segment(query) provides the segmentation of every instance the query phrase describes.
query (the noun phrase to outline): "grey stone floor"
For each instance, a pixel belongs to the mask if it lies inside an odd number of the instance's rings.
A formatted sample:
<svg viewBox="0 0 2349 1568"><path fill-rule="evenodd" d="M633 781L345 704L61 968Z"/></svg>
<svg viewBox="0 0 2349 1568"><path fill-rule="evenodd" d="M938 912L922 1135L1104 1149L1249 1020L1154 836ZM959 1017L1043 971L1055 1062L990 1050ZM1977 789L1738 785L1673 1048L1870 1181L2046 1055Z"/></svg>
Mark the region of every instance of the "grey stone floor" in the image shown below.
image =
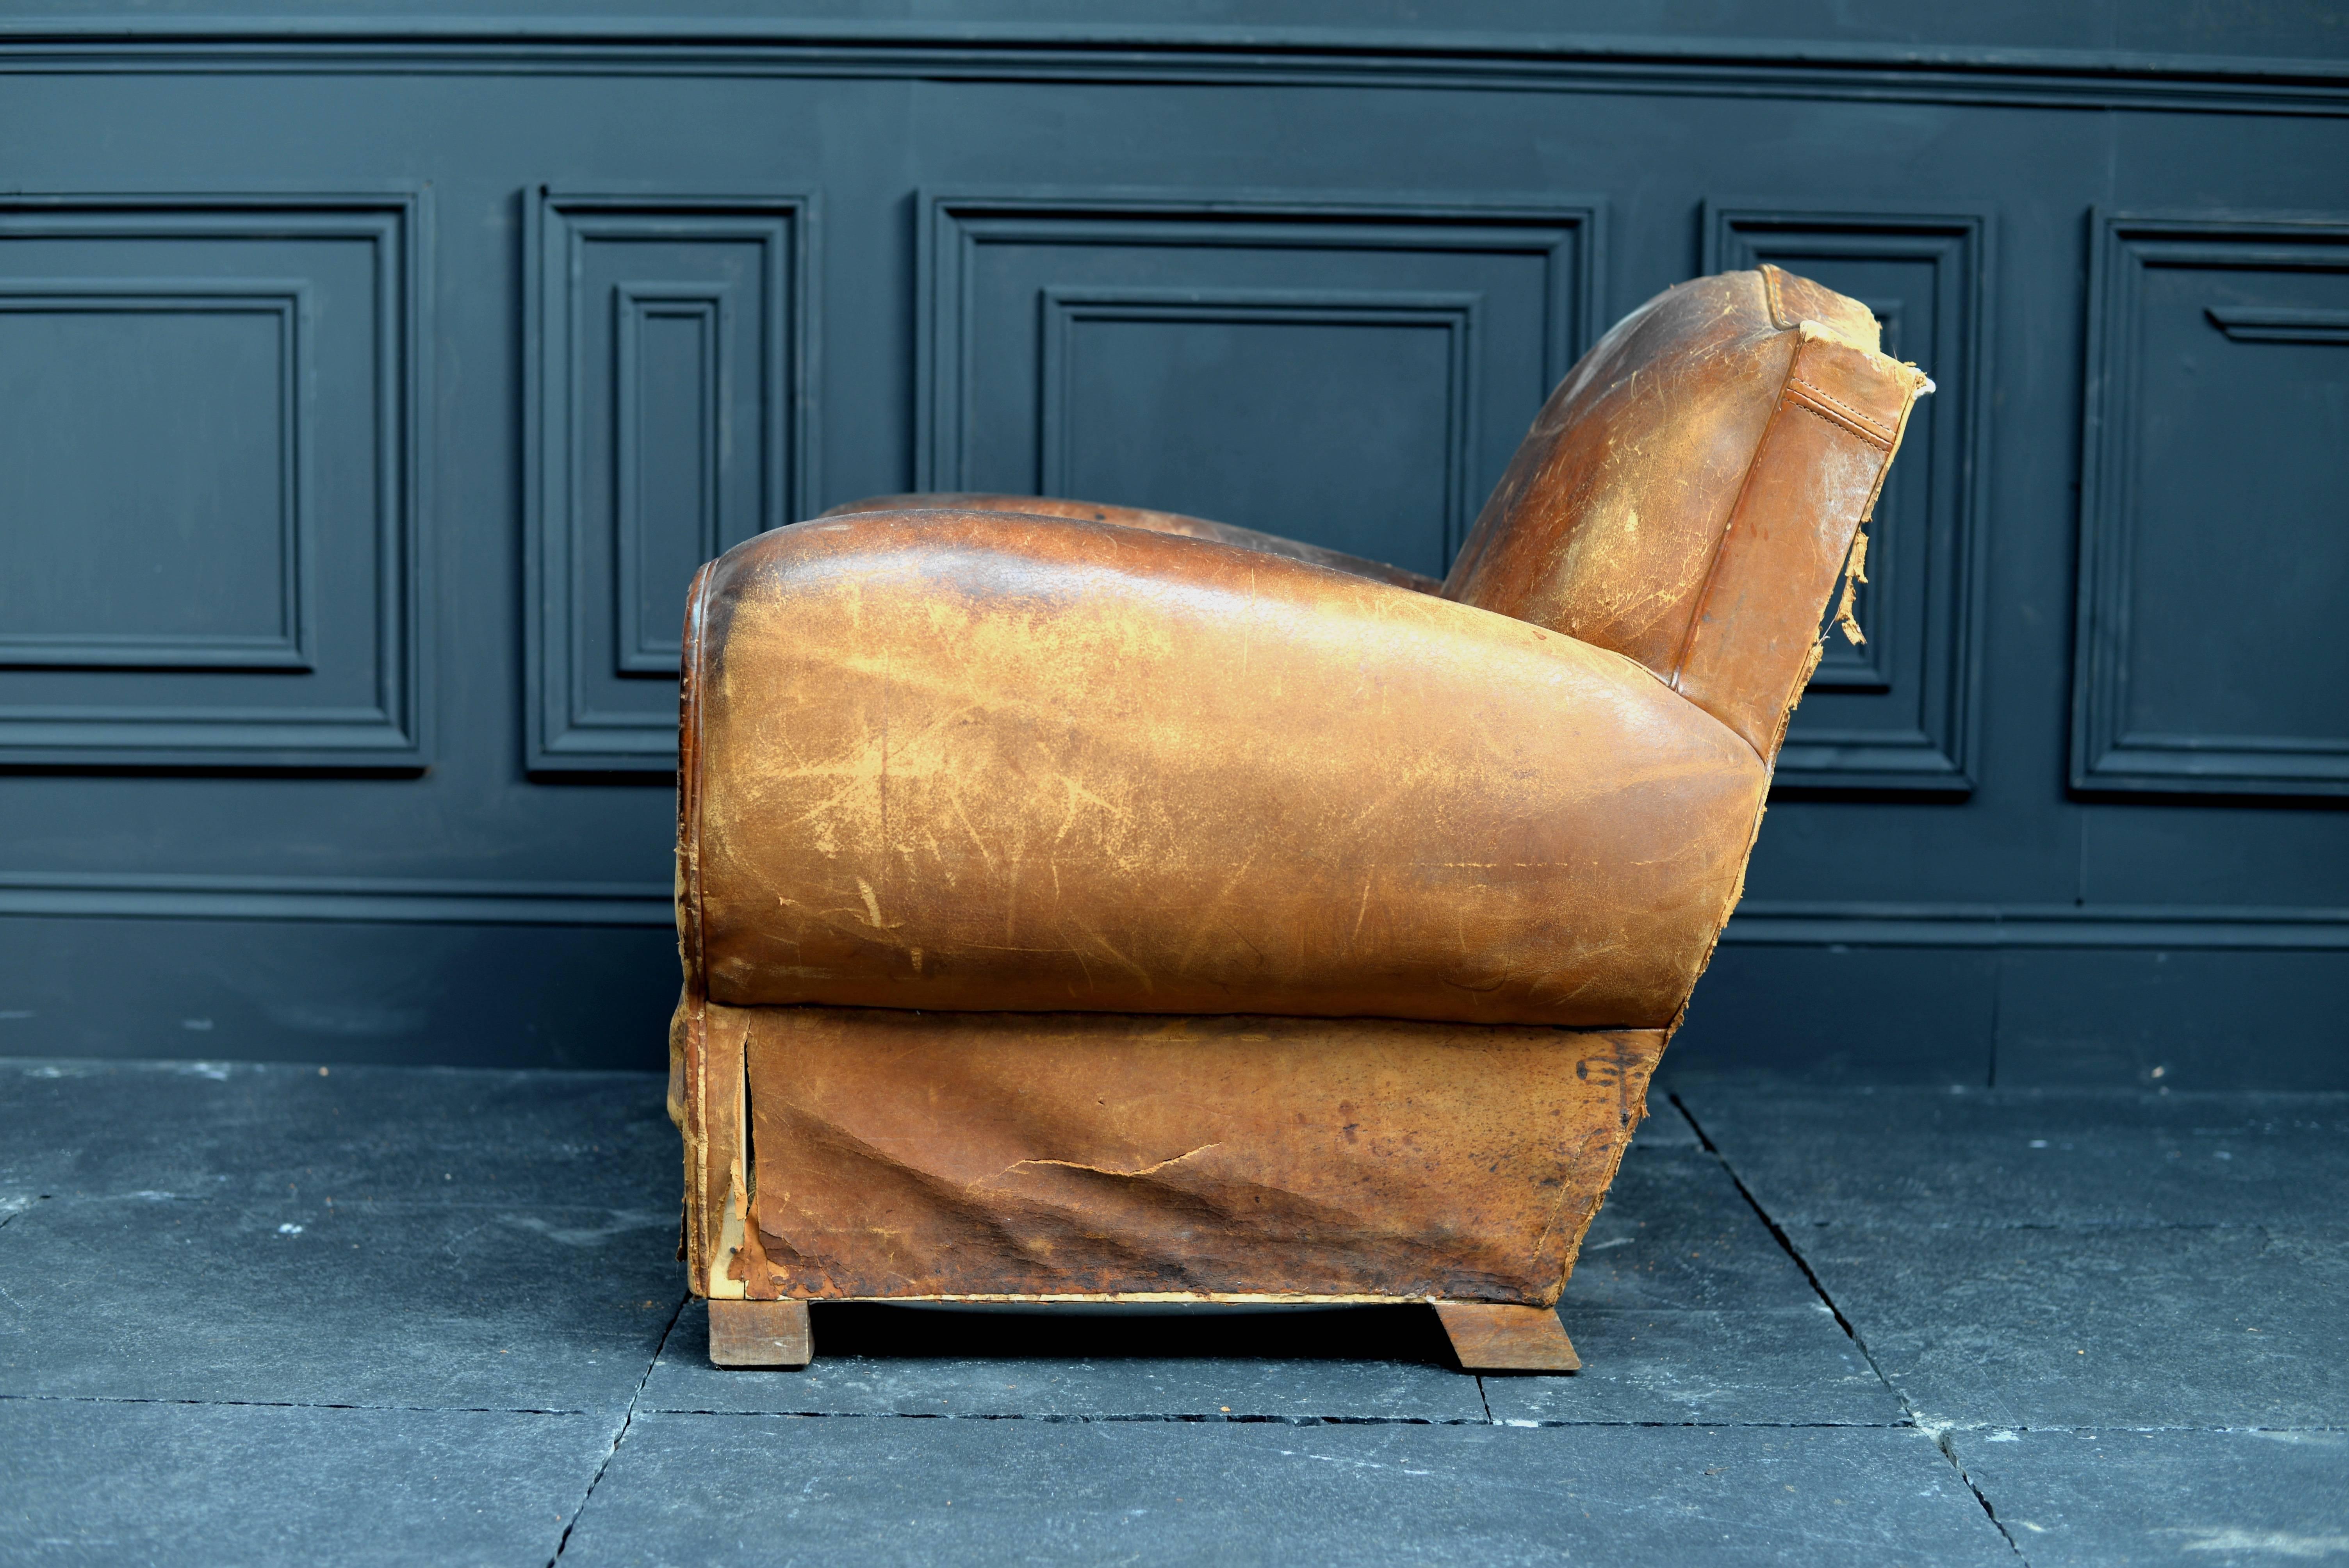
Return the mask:
<svg viewBox="0 0 2349 1568"><path fill-rule="evenodd" d="M1134 1316L819 1306L817 1365L803 1373L717 1374L674 1259L676 1146L651 1076L0 1061L0 1563L2288 1563L2349 1557L2349 1098L1855 1090L1727 1083L1657 1097L1561 1306L1587 1367L1573 1377L1472 1377L1454 1370L1431 1314L1411 1309Z"/></svg>

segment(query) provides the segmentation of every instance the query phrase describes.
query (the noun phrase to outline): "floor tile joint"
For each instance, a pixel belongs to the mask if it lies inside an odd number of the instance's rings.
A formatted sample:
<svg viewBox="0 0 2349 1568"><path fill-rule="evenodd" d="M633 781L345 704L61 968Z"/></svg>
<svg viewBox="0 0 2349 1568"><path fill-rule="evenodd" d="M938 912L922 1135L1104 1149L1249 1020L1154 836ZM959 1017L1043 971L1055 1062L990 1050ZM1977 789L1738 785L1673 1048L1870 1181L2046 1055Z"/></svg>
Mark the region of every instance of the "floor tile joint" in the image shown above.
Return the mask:
<svg viewBox="0 0 2349 1568"><path fill-rule="evenodd" d="M690 1298L681 1295L669 1320L657 1344L610 1445L585 1489L579 1505L565 1524L554 1553L547 1561L547 1568L555 1568L594 1494L627 1433L640 1399Z"/></svg>

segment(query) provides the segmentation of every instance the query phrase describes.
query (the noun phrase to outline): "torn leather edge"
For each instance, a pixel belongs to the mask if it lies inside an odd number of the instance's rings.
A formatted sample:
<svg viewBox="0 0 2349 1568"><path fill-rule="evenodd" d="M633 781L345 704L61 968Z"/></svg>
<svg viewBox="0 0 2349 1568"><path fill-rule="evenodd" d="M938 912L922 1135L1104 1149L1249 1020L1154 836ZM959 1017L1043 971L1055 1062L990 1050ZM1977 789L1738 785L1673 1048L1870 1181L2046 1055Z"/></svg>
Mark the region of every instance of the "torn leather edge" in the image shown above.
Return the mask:
<svg viewBox="0 0 2349 1568"><path fill-rule="evenodd" d="M1888 356L1877 356L1906 377L1907 392L1886 448L1885 457L1873 486L1861 510L1859 525L1863 528L1873 519L1882 490L1903 441L1919 400L1934 393L1938 388L1930 377L1909 364L1889 360Z"/></svg>
<svg viewBox="0 0 2349 1568"><path fill-rule="evenodd" d="M1848 552L1835 621L1855 647L1867 641L1855 617L1857 585L1868 583L1865 568L1869 540L1866 531L1873 517L1919 399L1935 392L1935 384L1913 366L1903 363L1898 367L1907 374L1905 396L1893 428L1884 442L1884 455L1862 510ZM1820 653L1816 654L1788 705L1778 733L1781 744L1795 707L1806 686L1810 672L1816 669L1826 634L1822 631Z"/></svg>
<svg viewBox="0 0 2349 1568"><path fill-rule="evenodd" d="M1667 684L1686 696L1682 684L1733 535L1744 520L1754 479L1776 421L1793 407L1881 452L1874 480L1852 529L1856 537L1872 517L1918 397L1933 389L1931 380L1915 368L1855 342L1828 325L1804 319L1789 328L1795 337L1782 384L1708 562L1705 576ZM1806 351L1816 343L1861 356L1871 367L1893 375L1905 391L1896 424L1888 430L1873 418L1824 391L1803 375ZM1770 749L1754 748L1766 768L1773 768L1789 720L1819 657L1816 647L1782 712ZM1764 269L1775 321L1780 309L1772 269Z"/></svg>
<svg viewBox="0 0 2349 1568"><path fill-rule="evenodd" d="M1868 583L1865 566L1869 541L1864 523L1854 531L1853 539L1847 550L1841 587L1831 624L1842 632L1853 646L1864 645L1867 639L1856 618L1856 588ZM1806 665L1804 678L1797 687L1806 686L1809 675L1816 669L1821 655L1823 642L1814 644L1814 654ZM1780 726L1779 736L1783 741L1785 719L1790 719L1793 709L1791 701Z"/></svg>
<svg viewBox="0 0 2349 1568"><path fill-rule="evenodd" d="M1655 1071L1688 1003L1684 996L1680 1014L1661 1031L1640 1031L1656 1036L1654 1050L1643 1053L1644 1059L1636 1072L1626 1069L1618 1079L1618 1128L1589 1210L1569 1237L1563 1238L1556 1281L1533 1305L1547 1308L1555 1308L1578 1261L1581 1246L1603 1206L1640 1121L1647 1116L1647 1094ZM1549 1240L1547 1232L1537 1244L1533 1264L1539 1268L1542 1249Z"/></svg>

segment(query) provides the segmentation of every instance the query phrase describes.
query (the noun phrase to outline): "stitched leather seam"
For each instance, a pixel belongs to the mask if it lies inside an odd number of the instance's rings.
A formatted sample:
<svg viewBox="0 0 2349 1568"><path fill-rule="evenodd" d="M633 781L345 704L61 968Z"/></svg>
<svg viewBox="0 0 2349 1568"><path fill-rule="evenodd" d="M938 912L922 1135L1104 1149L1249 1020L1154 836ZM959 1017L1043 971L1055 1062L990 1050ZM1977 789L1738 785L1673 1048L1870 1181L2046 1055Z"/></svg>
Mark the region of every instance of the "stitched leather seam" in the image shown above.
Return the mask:
<svg viewBox="0 0 2349 1568"><path fill-rule="evenodd" d="M1851 428L1853 431L1878 445L1889 448L1895 433L1882 428L1868 417L1798 377L1790 376L1786 392L1790 398L1813 407L1813 411L1826 415Z"/></svg>
<svg viewBox="0 0 2349 1568"><path fill-rule="evenodd" d="M1823 407L1797 396L1790 395L1784 399L1782 407L1799 410L1826 424L1840 435L1853 437L1879 450L1884 449L1886 444L1855 426L1849 421Z"/></svg>

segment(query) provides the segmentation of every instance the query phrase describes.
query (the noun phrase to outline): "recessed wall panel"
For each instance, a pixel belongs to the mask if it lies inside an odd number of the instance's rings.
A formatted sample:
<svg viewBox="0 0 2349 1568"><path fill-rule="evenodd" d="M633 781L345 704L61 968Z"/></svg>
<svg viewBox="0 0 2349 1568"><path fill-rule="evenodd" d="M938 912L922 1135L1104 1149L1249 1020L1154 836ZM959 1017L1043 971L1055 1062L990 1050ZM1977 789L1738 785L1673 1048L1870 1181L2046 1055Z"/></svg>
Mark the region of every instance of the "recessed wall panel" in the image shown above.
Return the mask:
<svg viewBox="0 0 2349 1568"><path fill-rule="evenodd" d="M1147 493L1160 509L1225 520L1241 515L1315 520L1318 543L1439 576L1471 513L1466 490L1476 388L1466 373L1475 336L1477 296L1333 291L1287 295L1207 290L1183 294L1051 289L1044 298L1040 470L1044 493L1081 498Z"/></svg>
<svg viewBox="0 0 2349 1568"><path fill-rule="evenodd" d="M925 200L923 488L1059 495L1203 515L1441 575L1547 391L1589 335L1595 299L1598 204L1570 201L1542 206L1433 201L1368 208L1278 199L1219 204L1072 191L996 196L931 195Z"/></svg>
<svg viewBox="0 0 2349 1568"><path fill-rule="evenodd" d="M619 197L542 191L533 193L532 433L534 441L529 765L535 771L664 772L674 769L679 637L687 586L699 564L740 540L804 516L803 397L806 202L799 198Z"/></svg>
<svg viewBox="0 0 2349 1568"><path fill-rule="evenodd" d="M2340 526L2349 473L2349 224L2106 214L2097 218L2082 513L2080 628L2075 688L2073 781L2079 789L2287 796L2349 793L2349 530Z"/></svg>
<svg viewBox="0 0 2349 1568"><path fill-rule="evenodd" d="M410 197L19 198L0 203L0 761L57 766L409 767L424 756L416 430L423 292L416 270L421 204Z"/></svg>
<svg viewBox="0 0 2349 1568"><path fill-rule="evenodd" d="M7 475L14 524L0 533L0 657L12 667L302 668L299 422L295 416L302 303L297 291L233 293L140 286L129 280L111 290L0 288L0 474Z"/></svg>

